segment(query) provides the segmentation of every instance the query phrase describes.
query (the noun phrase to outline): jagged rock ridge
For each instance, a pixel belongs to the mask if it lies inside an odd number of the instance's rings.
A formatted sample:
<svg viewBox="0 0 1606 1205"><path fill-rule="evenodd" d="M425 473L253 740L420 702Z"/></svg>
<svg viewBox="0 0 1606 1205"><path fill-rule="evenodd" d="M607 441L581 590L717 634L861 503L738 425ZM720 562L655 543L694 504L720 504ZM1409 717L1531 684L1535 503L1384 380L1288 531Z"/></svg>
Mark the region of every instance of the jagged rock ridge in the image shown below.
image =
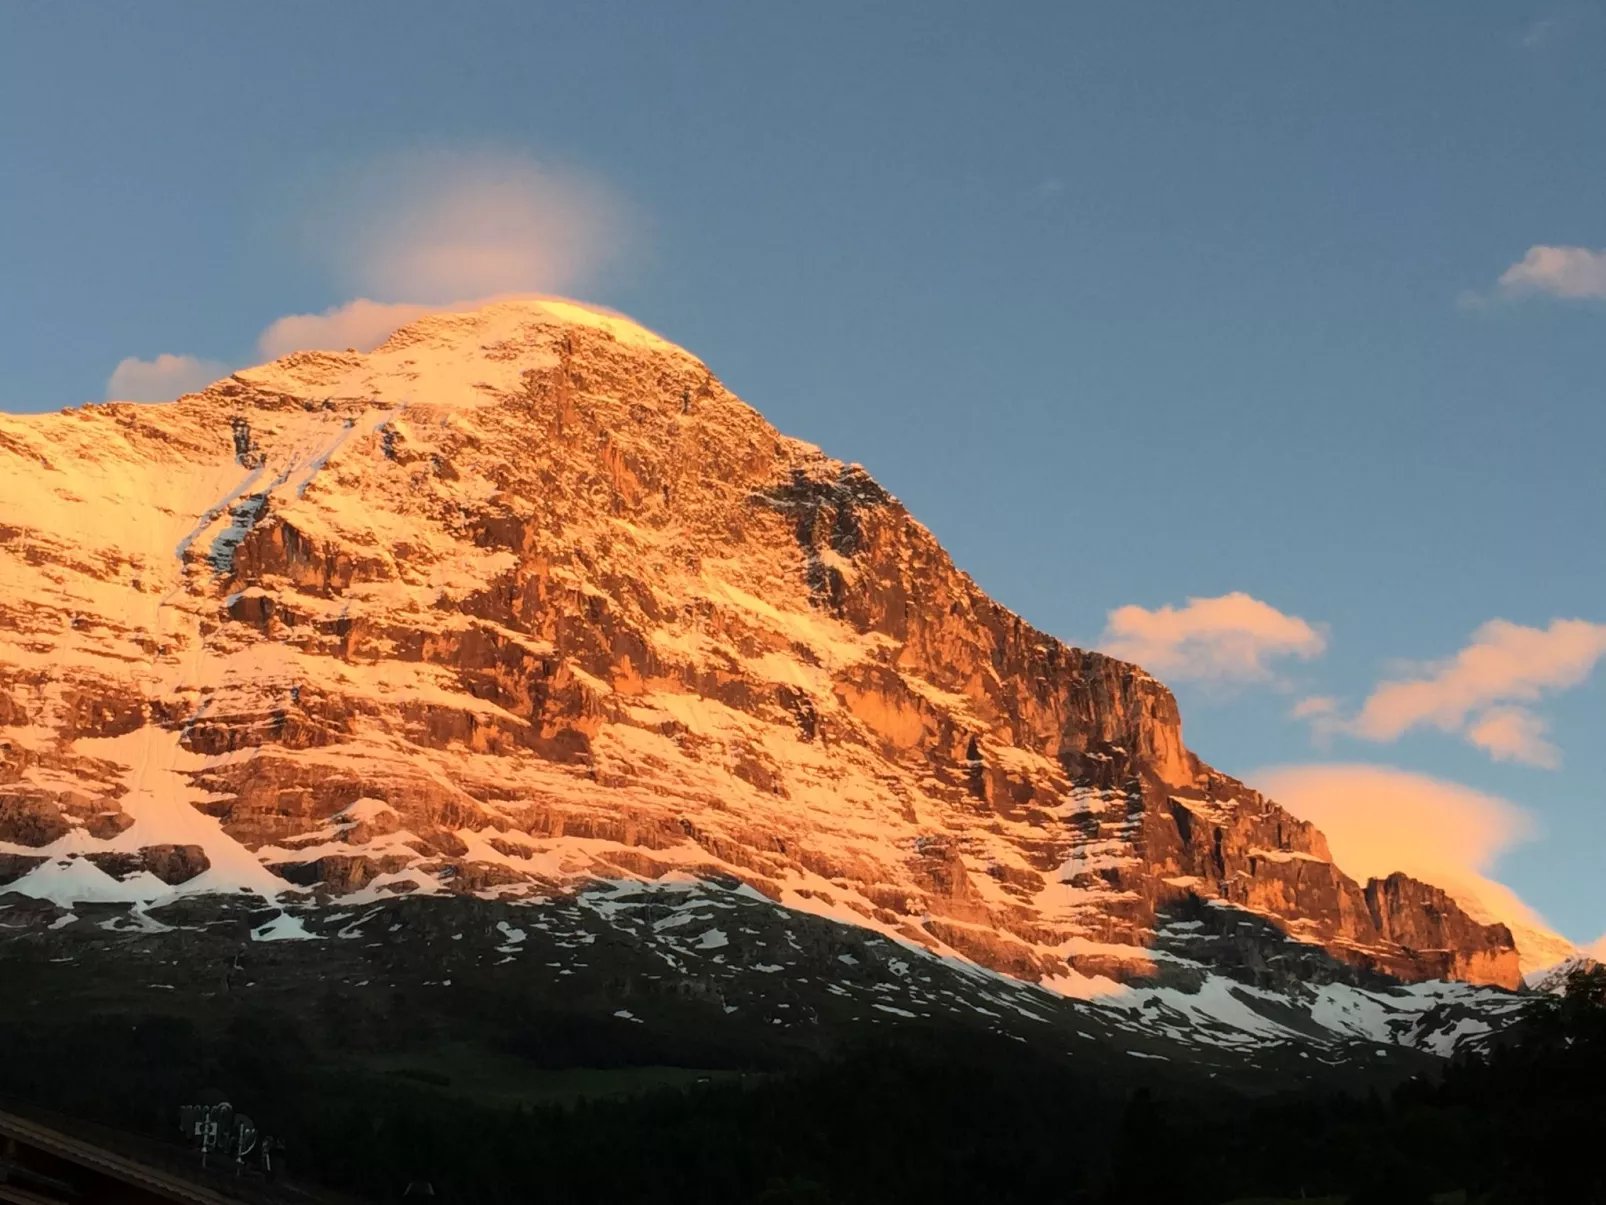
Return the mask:
<svg viewBox="0 0 1606 1205"><path fill-rule="evenodd" d="M1441 891L1403 876L1358 885L1333 864L1321 833L1187 752L1173 695L1138 667L1061 644L990 600L867 472L777 433L689 354L619 317L547 300L417 321L370 355L299 353L165 406L93 405L51 416L0 417L0 883L53 898L140 899L218 889L368 899L414 891L539 897L596 878L733 875L780 903L864 925L1076 995L1137 979L1187 984L1214 967L1254 982L1451 978L1516 987L1518 956L1505 926L1478 924Z"/></svg>

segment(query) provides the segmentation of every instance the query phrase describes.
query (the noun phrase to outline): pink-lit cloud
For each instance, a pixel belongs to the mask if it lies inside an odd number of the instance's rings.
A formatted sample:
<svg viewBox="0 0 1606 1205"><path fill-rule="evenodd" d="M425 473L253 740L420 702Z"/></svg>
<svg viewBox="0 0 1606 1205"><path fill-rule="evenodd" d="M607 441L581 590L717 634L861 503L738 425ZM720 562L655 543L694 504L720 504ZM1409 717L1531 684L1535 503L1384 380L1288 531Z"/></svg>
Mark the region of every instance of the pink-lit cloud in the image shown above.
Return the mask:
<svg viewBox="0 0 1606 1205"><path fill-rule="evenodd" d="M1515 297L1542 293L1566 299L1606 298L1606 251L1576 246L1535 245L1530 247L1522 259L1506 269L1499 279L1499 290L1504 297Z"/></svg>
<svg viewBox="0 0 1606 1205"><path fill-rule="evenodd" d="M1136 663L1161 676L1227 681L1263 681L1273 678L1269 660L1291 656L1306 660L1319 656L1327 645L1323 633L1303 619L1289 615L1245 593L1235 592L1212 598L1191 598L1185 607L1164 606L1153 611L1131 604L1110 611L1100 645L1103 652Z"/></svg>
<svg viewBox="0 0 1606 1205"><path fill-rule="evenodd" d="M1297 701L1290 713L1293 718L1310 719L1334 715L1338 709L1337 701L1329 696L1308 696Z"/></svg>
<svg viewBox="0 0 1606 1205"><path fill-rule="evenodd" d="M517 300L535 300L620 318L639 326L630 316L603 305L545 294L510 293L442 305L374 302L364 298L315 314L295 314L276 320L258 339L258 354L269 359L304 350L368 352L375 349L402 327L428 314L469 312L495 303Z"/></svg>
<svg viewBox="0 0 1606 1205"><path fill-rule="evenodd" d="M1544 768L1557 768L1560 764L1560 752L1545 736L1548 726L1544 719L1520 707L1498 707L1487 711L1467 728L1466 737L1474 746L1484 749L1495 761L1513 761Z"/></svg>
<svg viewBox="0 0 1606 1205"><path fill-rule="evenodd" d="M1390 741L1423 724L1461 735L1496 758L1547 767L1559 765L1559 752L1544 738L1545 722L1521 704L1536 702L1544 694L1573 687L1585 681L1606 651L1606 626L1579 619L1558 619L1542 630L1496 618L1475 631L1472 642L1448 660L1426 667L1419 676L1380 683L1365 701L1358 715L1338 726L1344 731L1374 741Z"/></svg>
<svg viewBox="0 0 1606 1205"><path fill-rule="evenodd" d="M1490 877L1501 853L1537 835L1534 817L1510 801L1457 784L1385 766L1352 764L1281 765L1255 772L1249 781L1294 813L1325 832L1336 863L1359 881L1400 871L1443 888L1478 920L1504 922L1514 933L1525 972L1552 965L1573 953L1571 943L1554 932L1542 916L1507 886Z"/></svg>
<svg viewBox="0 0 1606 1205"><path fill-rule="evenodd" d="M229 374L229 367L219 362L201 359L194 356L163 353L150 360L128 357L119 362L106 384L106 400L145 402L168 401L190 392L194 392Z"/></svg>

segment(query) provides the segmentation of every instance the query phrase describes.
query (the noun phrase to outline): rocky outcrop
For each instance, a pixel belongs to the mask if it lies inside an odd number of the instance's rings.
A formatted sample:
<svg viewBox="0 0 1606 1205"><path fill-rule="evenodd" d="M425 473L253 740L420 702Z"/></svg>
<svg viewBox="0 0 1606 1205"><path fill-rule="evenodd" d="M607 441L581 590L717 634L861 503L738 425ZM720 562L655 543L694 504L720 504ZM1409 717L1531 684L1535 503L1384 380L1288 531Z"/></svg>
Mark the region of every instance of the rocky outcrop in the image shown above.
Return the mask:
<svg viewBox="0 0 1606 1205"><path fill-rule="evenodd" d="M53 416L0 419L0 504L18 533L0 547L1 740L0 842L84 854L118 882L137 864L166 883L195 865L246 867L314 897L446 892L509 896L561 891L592 878L730 875L777 901L856 922L1023 977L1186 978L1205 958L1245 975L1452 977L1516 985L1510 933L1473 922L1442 892L1400 877L1361 886L1334 865L1321 834L1186 751L1174 696L1139 667L1061 644L989 599L870 474L777 433L690 355L623 320L561 303L530 302L420 320L371 355L300 353L162 407L97 406ZM46 891L54 862L17 878Z"/></svg>
<svg viewBox="0 0 1606 1205"><path fill-rule="evenodd" d="M1427 958L1442 957L1440 978L1516 986L1520 981L1515 948L1509 928L1501 924L1485 925L1475 922L1442 890L1399 873L1382 880L1369 880L1364 893L1368 909L1381 939Z"/></svg>
<svg viewBox="0 0 1606 1205"><path fill-rule="evenodd" d="M176 886L194 878L210 868L210 860L200 845L159 844L145 847L132 852L91 852L85 856L111 878L121 880L138 873L148 873L164 884Z"/></svg>
<svg viewBox="0 0 1606 1205"><path fill-rule="evenodd" d="M0 840L30 847L44 847L70 832L71 825L55 802L45 796L15 792L0 798Z"/></svg>
<svg viewBox="0 0 1606 1205"><path fill-rule="evenodd" d="M45 857L0 853L0 885L8 884L22 877L45 861Z"/></svg>

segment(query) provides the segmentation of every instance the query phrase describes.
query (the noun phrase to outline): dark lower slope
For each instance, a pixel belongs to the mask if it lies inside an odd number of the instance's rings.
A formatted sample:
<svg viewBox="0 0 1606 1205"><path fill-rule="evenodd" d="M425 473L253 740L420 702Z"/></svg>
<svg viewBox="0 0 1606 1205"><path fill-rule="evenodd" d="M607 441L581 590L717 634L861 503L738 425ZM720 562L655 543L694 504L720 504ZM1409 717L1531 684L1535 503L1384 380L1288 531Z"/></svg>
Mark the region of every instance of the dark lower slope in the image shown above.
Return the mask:
<svg viewBox="0 0 1606 1205"><path fill-rule="evenodd" d="M973 1201L1127 1203L1325 1200L1359 1204L1603 1202L1606 1182L1592 1154L1606 1137L1606 1018L1598 976L1592 992L1523 1025L1489 1058L1457 1064L1439 1078L1409 1080L1389 1093L1343 1094L1317 1087L1260 1098L1179 1079L1139 1086L1069 1060L1050 1060L1003 1037L954 1030L906 1030L763 1075L574 1104L509 1105L464 1098L446 1084L382 1080L338 1057L329 1029L250 1009L218 1028L191 1017L6 1020L0 1089L158 1132L170 1122L161 1100L181 1098L202 1082L225 1082L288 1139L294 1171L373 1200L389 1199L409 1179L428 1178L444 1200L482 1202L764 1202L770 1205L925 1205Z"/></svg>
<svg viewBox="0 0 1606 1205"><path fill-rule="evenodd" d="M1303 947L1303 974L1322 986L1279 992L1264 987L1268 967L1246 964L1234 980L1163 949L1170 986L1119 989L1092 1000L1073 999L849 925L780 907L736 883L643 884L626 881L528 905L464 897L382 897L362 905L283 912L249 896L196 896L155 908L78 904L75 913L15 895L0 897L0 1015L27 1019L133 1013L184 1018L210 1028L248 1012L286 1016L304 1031L327 1031L332 1049L390 1072L435 1073L441 1047L462 1050L460 1074L494 1086L499 1080L487 1051L540 1066L665 1065L697 1069L771 1069L813 1059L888 1031L945 1028L1004 1037L1045 1058L1107 1068L1121 1082L1178 1076L1216 1080L1262 1093L1315 1080L1371 1085L1432 1065L1458 1041L1497 1029L1519 998L1498 990L1447 984L1358 988L1316 963L1320 947ZM1225 913L1209 918L1222 949L1233 942ZM1205 932L1197 920L1185 931L1196 946Z"/></svg>
<svg viewBox="0 0 1606 1205"><path fill-rule="evenodd" d="M1425 1138L1391 1106L1348 1103L1440 1072L1444 1062L1413 1047L1354 1041L1311 1025L1315 1013L1212 977L1197 992L1279 1030L1241 1029L1178 1011L1186 994L1159 990L1135 1008L1065 999L955 960L940 960L862 929L791 911L736 886L611 884L536 907L465 898L386 898L362 907L282 913L250 897L194 897L149 910L79 904L76 914L14 895L0 900L0 1094L157 1136L171 1134L178 1105L220 1091L289 1143L292 1170L335 1188L383 1200L409 1179L429 1179L458 1201L665 1201L1226 1200L1244 1193L1343 1184L1361 1150L1377 1146L1384 1164L1427 1160L1432 1184L1460 1184L1438 1154L1465 1146L1467 1134L1433 1112ZM1414 1034L1455 1033L1476 1017L1448 1001L1400 1020ZM1363 998L1381 1009L1391 997L1382 990ZM1505 1008L1517 999L1482 989Z"/></svg>

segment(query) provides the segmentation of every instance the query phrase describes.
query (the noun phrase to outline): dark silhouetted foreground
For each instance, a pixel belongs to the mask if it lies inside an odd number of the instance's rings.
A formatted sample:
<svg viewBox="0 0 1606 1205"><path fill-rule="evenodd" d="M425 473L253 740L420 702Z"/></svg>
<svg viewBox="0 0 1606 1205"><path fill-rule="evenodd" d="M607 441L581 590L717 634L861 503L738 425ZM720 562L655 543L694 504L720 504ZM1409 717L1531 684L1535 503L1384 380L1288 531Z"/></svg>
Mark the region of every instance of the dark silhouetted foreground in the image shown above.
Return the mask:
<svg viewBox="0 0 1606 1205"><path fill-rule="evenodd" d="M1044 1060L1013 1044L933 1032L768 1070L713 1072L681 1087L664 1087L663 1067L640 1066L642 1092L541 1103L501 1101L456 1090L449 1072L359 1076L325 1055L324 1036L261 1015L214 1036L192 1021L108 1019L4 1028L0 1089L22 1099L153 1134L169 1132L177 1106L199 1082L216 1083L284 1136L296 1175L380 1201L399 1197L409 1181L428 1181L443 1201L873 1203L906 1202L1223 1202L1246 1198L1345 1199L1351 1202L1606 1202L1606 1178L1597 1159L1606 1132L1606 970L1575 971L1564 997L1536 999L1521 1023L1487 1057L1458 1061L1434 1082L1420 1080L1362 1098L1320 1093L1252 1099L1198 1086L1132 1088Z"/></svg>

